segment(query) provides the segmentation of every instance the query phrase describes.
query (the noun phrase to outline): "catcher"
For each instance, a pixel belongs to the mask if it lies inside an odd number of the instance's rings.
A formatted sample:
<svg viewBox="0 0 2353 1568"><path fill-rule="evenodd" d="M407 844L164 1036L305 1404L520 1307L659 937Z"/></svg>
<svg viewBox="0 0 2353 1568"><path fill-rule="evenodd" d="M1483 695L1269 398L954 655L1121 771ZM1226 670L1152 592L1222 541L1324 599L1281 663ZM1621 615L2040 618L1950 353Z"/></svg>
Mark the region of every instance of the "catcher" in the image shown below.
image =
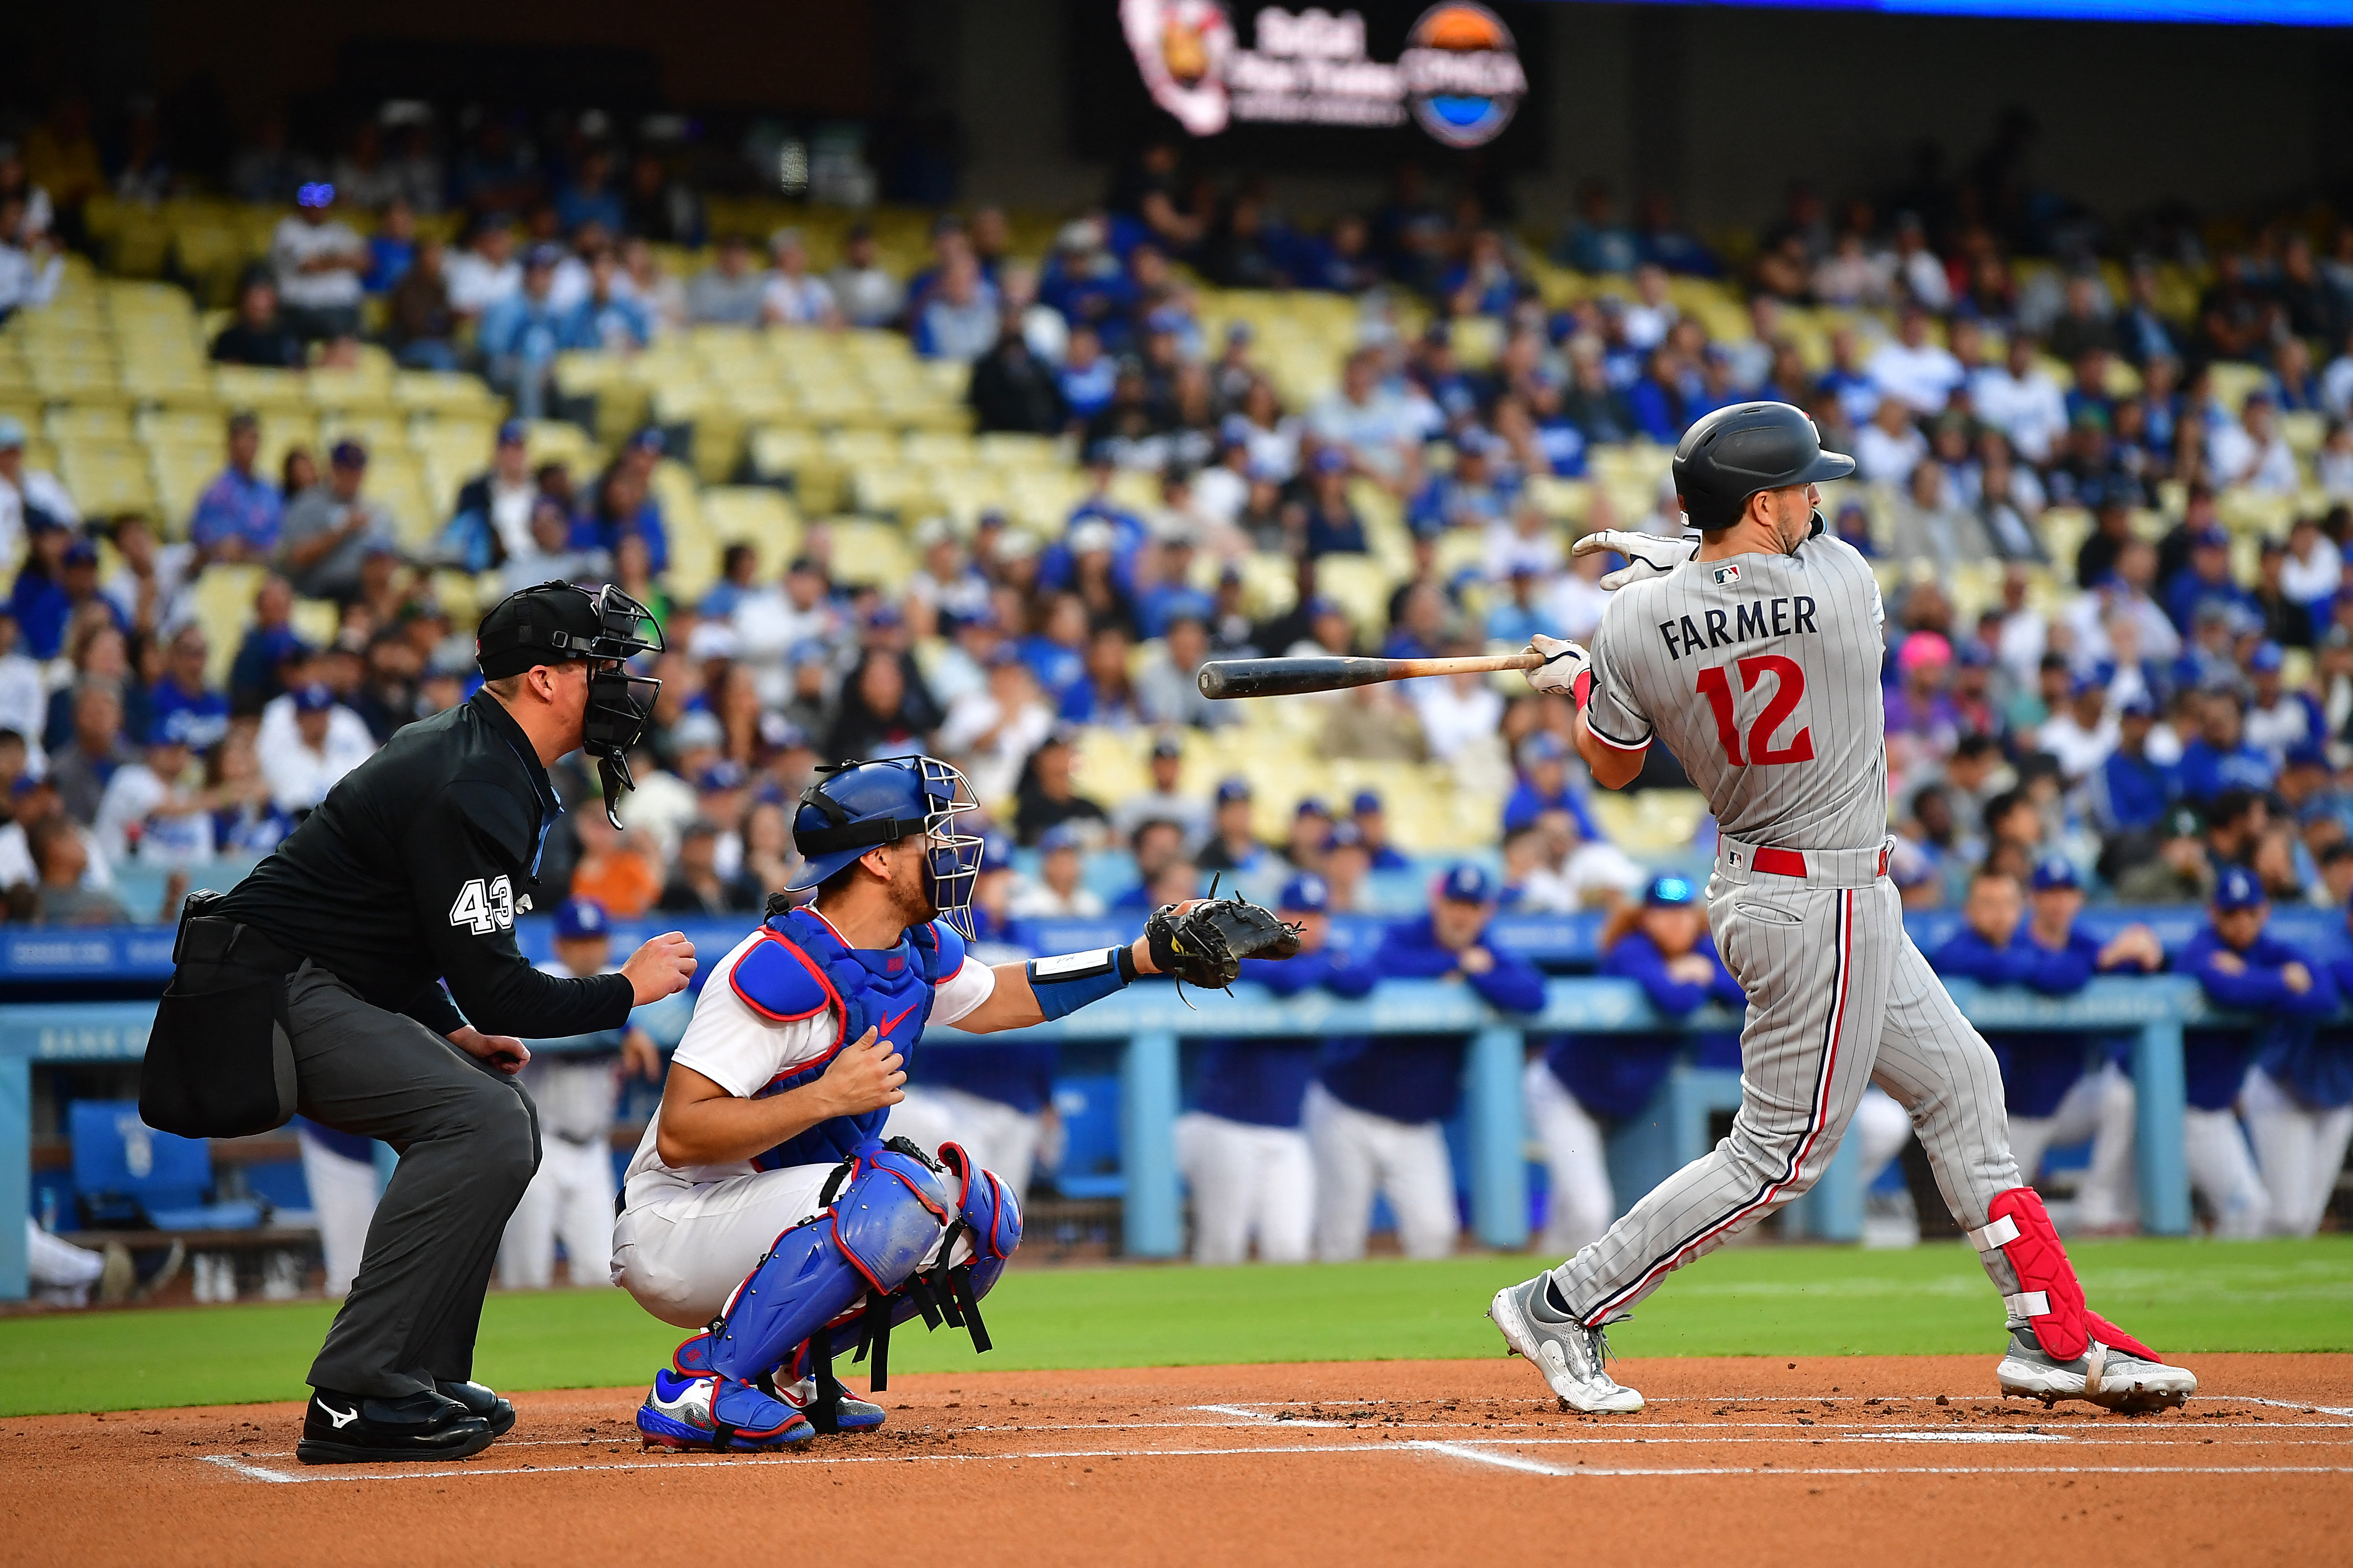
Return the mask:
<svg viewBox="0 0 2353 1568"><path fill-rule="evenodd" d="M928 1022L988 1034L1059 1018L1145 975L1166 973L1207 988L1229 984L1243 957L1290 957L1298 937L1267 910L1233 898L1162 907L1133 944L987 967L965 956L982 841L957 823L976 807L963 776L936 759L906 757L828 767L801 797L793 827L813 904L779 910L716 964L673 1058L661 1104L628 1167L614 1241L613 1278L657 1318L695 1331L657 1375L637 1421L649 1441L677 1447L768 1449L882 1423L881 1406L848 1396L833 1375L837 1352L869 1358L871 1390L885 1387L890 1328L913 1316L968 1331L977 1350L989 1348L978 1307L1020 1240L1021 1214L1008 1186L950 1142L933 1152L880 1133Z"/></svg>

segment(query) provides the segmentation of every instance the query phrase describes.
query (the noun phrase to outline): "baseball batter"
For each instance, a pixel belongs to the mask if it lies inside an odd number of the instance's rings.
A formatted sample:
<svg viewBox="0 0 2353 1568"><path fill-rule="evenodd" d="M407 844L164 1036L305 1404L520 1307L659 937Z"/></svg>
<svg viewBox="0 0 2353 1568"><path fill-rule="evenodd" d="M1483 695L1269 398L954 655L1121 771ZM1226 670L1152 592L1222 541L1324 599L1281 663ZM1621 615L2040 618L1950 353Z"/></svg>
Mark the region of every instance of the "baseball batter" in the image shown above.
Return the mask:
<svg viewBox="0 0 2353 1568"><path fill-rule="evenodd" d="M1852 473L1852 458L1822 450L1811 421L1788 404L1749 402L1705 416L1684 436L1672 464L1679 500L1696 531L1679 542L1631 534L1597 533L1577 546L1627 553L1591 650L1539 636L1532 686L1569 695L1579 709L1574 736L1597 781L1614 788L1631 783L1653 741L1663 741L1708 799L1721 832L1706 908L1717 951L1749 998L1742 1040L1744 1099L1729 1137L1644 1197L1600 1237L1558 1268L1497 1293L1489 1311L1511 1348L1536 1364L1566 1409L1632 1412L1643 1400L1607 1373L1603 1333L1675 1270L1756 1224L1818 1181L1867 1087L1875 1080L1909 1111L1943 1194L2004 1300L2011 1338L1998 1373L2004 1393L2122 1407L2180 1403L2196 1382L2091 1310L2040 1198L2021 1181L2008 1142L1997 1062L1905 933L1898 891L1888 879L1880 591L1864 557L1822 528L1816 484Z"/></svg>

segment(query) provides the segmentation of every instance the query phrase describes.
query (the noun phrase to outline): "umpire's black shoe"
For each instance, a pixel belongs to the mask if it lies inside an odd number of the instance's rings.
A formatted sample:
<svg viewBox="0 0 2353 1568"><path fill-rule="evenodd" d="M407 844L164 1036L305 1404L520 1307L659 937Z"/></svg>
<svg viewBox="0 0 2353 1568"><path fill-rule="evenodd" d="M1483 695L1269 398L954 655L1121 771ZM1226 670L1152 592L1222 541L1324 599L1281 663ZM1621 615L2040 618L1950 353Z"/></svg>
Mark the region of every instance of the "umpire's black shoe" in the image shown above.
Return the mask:
<svg viewBox="0 0 2353 1568"><path fill-rule="evenodd" d="M295 1451L301 1463L315 1464L463 1459L487 1447L494 1438L488 1424L457 1402L426 1390L393 1400L351 1395L316 1389L307 1406L302 1436Z"/></svg>
<svg viewBox="0 0 2353 1568"><path fill-rule="evenodd" d="M493 1438L503 1436L513 1427L517 1416L511 1402L486 1386L470 1381L459 1382L436 1379L436 1389L444 1398L458 1402L469 1414L485 1421Z"/></svg>

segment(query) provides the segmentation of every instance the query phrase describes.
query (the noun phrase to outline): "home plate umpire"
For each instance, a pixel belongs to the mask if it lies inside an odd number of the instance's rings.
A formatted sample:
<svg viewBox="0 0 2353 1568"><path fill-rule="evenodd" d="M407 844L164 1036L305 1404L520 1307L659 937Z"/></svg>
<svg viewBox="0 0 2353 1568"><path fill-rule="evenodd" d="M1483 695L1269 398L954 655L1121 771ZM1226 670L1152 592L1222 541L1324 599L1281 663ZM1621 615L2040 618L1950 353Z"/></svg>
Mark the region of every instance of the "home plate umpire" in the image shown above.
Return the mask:
<svg viewBox="0 0 2353 1568"><path fill-rule="evenodd" d="M388 1142L402 1157L372 1221L358 1275L314 1364L299 1458L310 1463L455 1458L476 1453L514 1425L512 1405L470 1379L482 1297L503 1230L540 1160L536 1108L513 1077L529 1055L513 1032L548 1038L621 1026L632 1006L679 992L696 968L691 944L677 931L649 940L616 974L564 979L538 972L517 949L514 915L533 907L542 848L563 806L546 769L579 749L598 758L607 816L630 781L624 755L644 731L658 682L629 674L624 661L663 647L649 612L620 593L552 582L507 597L480 625L477 657L486 683L467 703L406 727L339 784L283 844L229 893L192 895L182 912L173 982L160 1005L142 1074L141 1110L151 1126L195 1136L238 1136L280 1125L297 1111L326 1126Z"/></svg>

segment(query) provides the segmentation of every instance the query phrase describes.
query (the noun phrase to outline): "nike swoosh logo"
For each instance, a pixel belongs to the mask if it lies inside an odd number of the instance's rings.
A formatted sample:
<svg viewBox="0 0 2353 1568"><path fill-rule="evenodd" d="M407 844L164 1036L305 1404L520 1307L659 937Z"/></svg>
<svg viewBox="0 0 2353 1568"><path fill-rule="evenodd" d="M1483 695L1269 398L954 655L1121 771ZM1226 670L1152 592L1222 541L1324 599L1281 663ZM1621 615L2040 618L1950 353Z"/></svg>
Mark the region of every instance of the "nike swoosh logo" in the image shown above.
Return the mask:
<svg viewBox="0 0 2353 1568"><path fill-rule="evenodd" d="M878 1033L878 1038L888 1038L892 1029L914 1010L917 1005L913 1004L883 1023Z"/></svg>
<svg viewBox="0 0 2353 1568"><path fill-rule="evenodd" d="M357 1418L358 1413L356 1407L347 1412L339 1412L321 1400L320 1409L330 1417L336 1429L340 1430Z"/></svg>

